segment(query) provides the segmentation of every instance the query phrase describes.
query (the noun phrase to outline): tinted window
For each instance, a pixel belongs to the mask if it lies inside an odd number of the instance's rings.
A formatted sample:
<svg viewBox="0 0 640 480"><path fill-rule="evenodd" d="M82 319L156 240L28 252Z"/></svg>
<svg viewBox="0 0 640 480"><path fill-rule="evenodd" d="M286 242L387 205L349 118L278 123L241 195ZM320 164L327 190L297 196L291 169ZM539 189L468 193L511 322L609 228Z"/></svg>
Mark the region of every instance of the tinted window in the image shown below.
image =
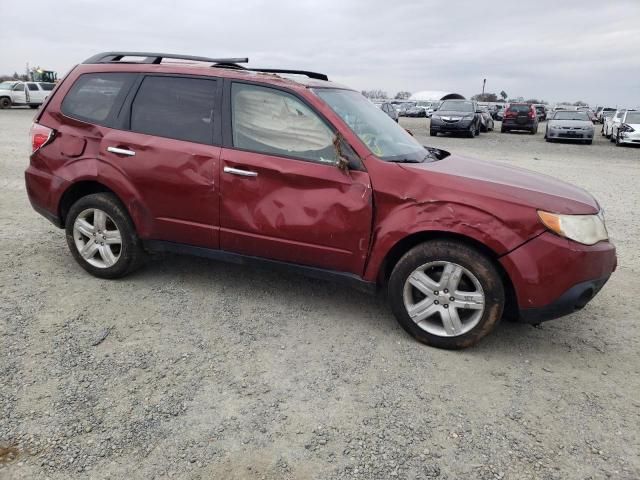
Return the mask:
<svg viewBox="0 0 640 480"><path fill-rule="evenodd" d="M14 84L13 91L23 91L25 87L25 85L21 83Z"/></svg>
<svg viewBox="0 0 640 480"><path fill-rule="evenodd" d="M41 88L46 91L51 91L54 89L55 85L54 83L40 83Z"/></svg>
<svg viewBox="0 0 640 480"><path fill-rule="evenodd" d="M156 76L145 78L141 85L132 105L131 118L131 130L142 133L188 141L211 144L213 140L213 126L216 90L216 80L180 77Z"/></svg>
<svg viewBox="0 0 640 480"><path fill-rule="evenodd" d="M333 143L335 135L313 111L294 96L278 90L259 86L233 83L232 88L232 115L233 145L238 148L270 154L289 156L325 163L336 163L338 159L336 149ZM378 110L373 104L369 103L372 109Z"/></svg>
<svg viewBox="0 0 640 480"><path fill-rule="evenodd" d="M514 112L522 113L526 113L530 112L530 106L528 105L510 105L512 106L508 107L509 111Z"/></svg>
<svg viewBox="0 0 640 480"><path fill-rule="evenodd" d="M28 83L28 89L31 91L35 91L39 90L37 84L33 83Z"/></svg>
<svg viewBox="0 0 640 480"><path fill-rule="evenodd" d="M62 111L65 115L93 123L105 124L116 105L120 105L122 99L128 91L136 74L112 73L82 74L76 81L62 102Z"/></svg>

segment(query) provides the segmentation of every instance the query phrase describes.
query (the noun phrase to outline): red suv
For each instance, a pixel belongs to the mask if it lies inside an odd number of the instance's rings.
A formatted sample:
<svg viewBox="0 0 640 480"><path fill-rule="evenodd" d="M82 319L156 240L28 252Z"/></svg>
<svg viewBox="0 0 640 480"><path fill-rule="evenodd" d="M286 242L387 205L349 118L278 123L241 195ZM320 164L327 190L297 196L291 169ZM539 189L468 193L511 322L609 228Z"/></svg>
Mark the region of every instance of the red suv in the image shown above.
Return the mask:
<svg viewBox="0 0 640 480"><path fill-rule="evenodd" d="M533 104L521 103L512 103L505 109L501 127L501 133L509 132L515 130L524 130L536 135L539 123L538 116L538 112Z"/></svg>
<svg viewBox="0 0 640 480"><path fill-rule="evenodd" d="M503 316L535 324L580 309L599 291L616 267L615 247L609 242L601 208L593 197L581 189L532 172L452 155L442 150L425 147L359 93L328 81L325 75L303 71L245 68L246 59L216 59L149 53L110 52L94 56L72 70L57 87L39 113L31 130L32 151L25 177L32 207L65 231L70 252L86 271L101 278L120 278L140 266L147 252L170 251L236 262L267 265L352 284L374 291L386 287L391 307L401 325L418 340L442 348L460 348L473 344L493 329Z"/></svg>

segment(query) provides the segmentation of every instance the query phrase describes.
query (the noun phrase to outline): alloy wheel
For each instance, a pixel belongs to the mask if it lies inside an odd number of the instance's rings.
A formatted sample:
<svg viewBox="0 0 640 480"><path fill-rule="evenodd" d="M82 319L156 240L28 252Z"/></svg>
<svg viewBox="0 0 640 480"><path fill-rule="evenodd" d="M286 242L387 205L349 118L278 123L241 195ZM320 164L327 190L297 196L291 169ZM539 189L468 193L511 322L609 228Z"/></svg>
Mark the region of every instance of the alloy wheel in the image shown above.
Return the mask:
<svg viewBox="0 0 640 480"><path fill-rule="evenodd" d="M92 266L99 268L108 268L113 266L119 259L122 252L122 239L120 231L118 227L111 217L101 210L96 208L89 208L81 212L75 220L73 227L73 236L76 248L83 259Z"/></svg>
<svg viewBox="0 0 640 480"><path fill-rule="evenodd" d="M484 292L476 276L467 269L453 262L441 261L433 261L420 266L411 273L405 282L403 294L404 305L410 318L422 329L431 334L443 337L452 337L462 335L473 329L480 321L484 312L485 298Z"/></svg>

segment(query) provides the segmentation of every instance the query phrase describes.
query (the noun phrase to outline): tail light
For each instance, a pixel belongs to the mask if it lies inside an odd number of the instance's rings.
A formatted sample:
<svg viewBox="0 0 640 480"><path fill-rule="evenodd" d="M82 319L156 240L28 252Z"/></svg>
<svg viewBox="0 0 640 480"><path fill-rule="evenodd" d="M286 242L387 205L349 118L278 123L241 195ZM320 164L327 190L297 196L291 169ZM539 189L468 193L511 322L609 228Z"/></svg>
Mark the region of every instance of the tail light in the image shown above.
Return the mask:
<svg viewBox="0 0 640 480"><path fill-rule="evenodd" d="M54 130L44 126L37 123L34 123L31 128L30 132L31 146L31 154L35 153L38 150L43 147L47 144L53 139L55 131Z"/></svg>
<svg viewBox="0 0 640 480"><path fill-rule="evenodd" d="M537 114L535 110L530 110L529 113L529 118L534 119L536 118Z"/></svg>

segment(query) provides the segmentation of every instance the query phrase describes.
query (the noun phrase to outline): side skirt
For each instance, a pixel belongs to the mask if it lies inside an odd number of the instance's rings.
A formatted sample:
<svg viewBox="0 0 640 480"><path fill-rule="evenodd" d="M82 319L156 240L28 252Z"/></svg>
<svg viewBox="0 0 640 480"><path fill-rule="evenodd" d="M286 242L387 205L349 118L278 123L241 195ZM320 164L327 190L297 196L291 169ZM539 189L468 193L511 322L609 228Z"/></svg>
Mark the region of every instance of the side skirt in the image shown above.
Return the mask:
<svg viewBox="0 0 640 480"><path fill-rule="evenodd" d="M330 270L258 257L240 254L217 249L213 249L172 242L153 240L143 241L143 248L152 253L159 253L164 252L196 256L224 262L258 267L303 275L308 277L335 283L339 283L372 295L377 292L377 285L373 282L368 282L354 274Z"/></svg>

